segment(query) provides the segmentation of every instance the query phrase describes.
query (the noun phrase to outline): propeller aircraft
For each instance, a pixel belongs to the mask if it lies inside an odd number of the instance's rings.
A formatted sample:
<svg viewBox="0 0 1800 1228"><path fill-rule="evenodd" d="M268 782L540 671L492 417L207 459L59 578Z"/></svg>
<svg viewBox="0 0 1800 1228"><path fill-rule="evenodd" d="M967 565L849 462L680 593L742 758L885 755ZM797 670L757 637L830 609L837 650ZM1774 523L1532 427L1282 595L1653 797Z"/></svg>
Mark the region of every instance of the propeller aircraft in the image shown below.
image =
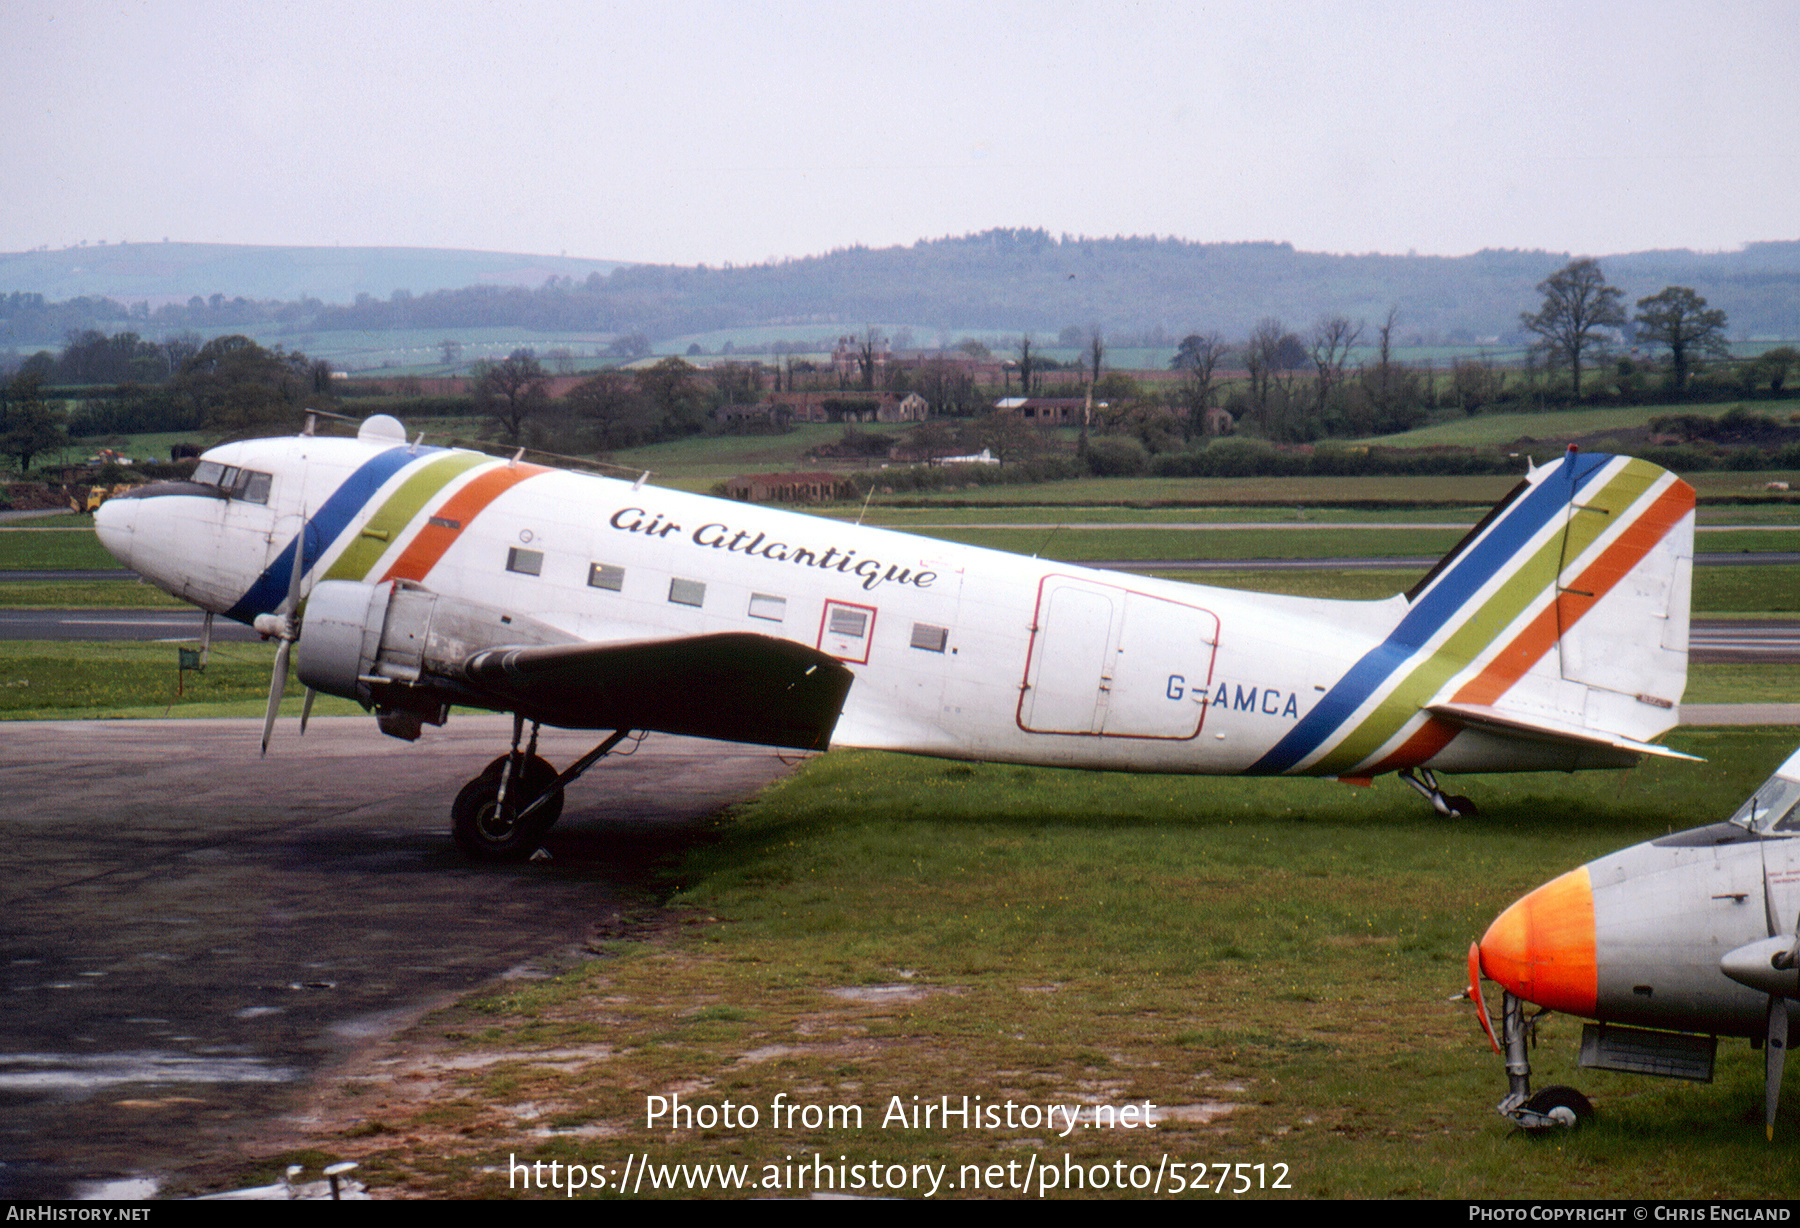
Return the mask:
<svg viewBox="0 0 1800 1228"><path fill-rule="evenodd" d="M1718 1036L1745 1037L1765 1048L1765 1132L1772 1139L1789 1035L1800 1018L1800 751L1796 751L1728 820L1646 842L1588 863L1536 889L1510 906L1469 950L1470 997L1491 1043L1506 1062L1510 1088L1498 1111L1528 1130L1574 1125L1593 1113L1586 1096L1558 1085L1532 1093L1527 1046L1537 1016L1525 1016L1526 1003L1595 1021L1584 1025L1579 1063L1587 1067L1701 1081L1711 1080ZM1480 985L1484 976L1503 986L1501 1035L1496 1037Z"/></svg>
<svg viewBox="0 0 1800 1228"><path fill-rule="evenodd" d="M94 524L106 549L149 581L209 612L247 623L279 642L264 733L265 752L294 647L303 685L359 701L386 734L411 740L458 704L514 714L512 747L464 786L451 810L457 842L476 858L528 857L561 809L564 789L636 730L812 750L851 745L970 760L1148 772L1326 776L1363 784L1394 771L1444 815L1472 813L1473 803L1442 790L1434 773L1628 767L1674 724L1686 677L1694 493L1683 481L1642 460L1574 452L1537 468L1411 591L1382 601L1333 601L1241 592L1100 571L746 504L410 441L399 421L377 414L353 438L315 434L229 443L206 452L190 480L150 484L101 505ZM535 754L539 724L609 732L591 752L559 772Z"/></svg>

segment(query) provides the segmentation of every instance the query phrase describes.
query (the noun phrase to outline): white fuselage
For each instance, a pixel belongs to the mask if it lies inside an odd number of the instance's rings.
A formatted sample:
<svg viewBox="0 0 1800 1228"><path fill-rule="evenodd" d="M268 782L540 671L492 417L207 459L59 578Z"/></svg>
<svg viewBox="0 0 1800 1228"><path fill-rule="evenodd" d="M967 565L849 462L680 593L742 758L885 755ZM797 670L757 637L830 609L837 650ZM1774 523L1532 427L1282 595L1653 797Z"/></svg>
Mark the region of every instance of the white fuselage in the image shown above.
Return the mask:
<svg viewBox="0 0 1800 1228"><path fill-rule="evenodd" d="M1387 757L1418 713L1416 702L1381 717L1379 700L1345 701L1351 723L1389 722L1354 759L1266 758L1358 663L1372 660L1410 608L1406 598L1347 603L1234 591L1099 571L624 481L382 441L303 437L225 444L204 458L227 474L270 474L266 502L175 494L107 503L96 518L102 541L122 561L180 598L247 622L276 608L288 586L292 546L305 526L306 581L408 579L438 594L516 611L582 641L643 642L743 631L804 643L844 662L855 676L832 742L981 760L1190 773L1305 772L1352 776ZM1567 748L1464 730L1432 761L1465 771L1579 767Z"/></svg>

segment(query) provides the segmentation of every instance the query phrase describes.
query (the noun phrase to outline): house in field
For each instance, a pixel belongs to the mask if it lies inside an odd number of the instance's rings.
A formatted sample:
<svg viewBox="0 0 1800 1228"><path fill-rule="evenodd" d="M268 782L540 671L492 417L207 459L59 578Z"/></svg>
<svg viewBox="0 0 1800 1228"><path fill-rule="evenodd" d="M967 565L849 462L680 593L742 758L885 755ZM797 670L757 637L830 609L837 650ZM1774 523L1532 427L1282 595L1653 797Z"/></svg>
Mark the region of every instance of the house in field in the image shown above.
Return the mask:
<svg viewBox="0 0 1800 1228"><path fill-rule="evenodd" d="M791 421L847 424L923 422L929 418L930 404L917 393L838 391L771 392L766 399L770 405L785 408Z"/></svg>
<svg viewBox="0 0 1800 1228"><path fill-rule="evenodd" d="M852 482L844 475L821 471L743 475L731 478L725 484L726 497L749 502L814 503L854 497L855 491Z"/></svg>
<svg viewBox="0 0 1800 1228"><path fill-rule="evenodd" d="M1087 410L1088 400L1078 397L1011 397L997 400L994 410L1015 412L1024 420L1038 425L1053 426L1080 425ZM1093 409L1097 412L1107 406L1104 402L1094 402Z"/></svg>

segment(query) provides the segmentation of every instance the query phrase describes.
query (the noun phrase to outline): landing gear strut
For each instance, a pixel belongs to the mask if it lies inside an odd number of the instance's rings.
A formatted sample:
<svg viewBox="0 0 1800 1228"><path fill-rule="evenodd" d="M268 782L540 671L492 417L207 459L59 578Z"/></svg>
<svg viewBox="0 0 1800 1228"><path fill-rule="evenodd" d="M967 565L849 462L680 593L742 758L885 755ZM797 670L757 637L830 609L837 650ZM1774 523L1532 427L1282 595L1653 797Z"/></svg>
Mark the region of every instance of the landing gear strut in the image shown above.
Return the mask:
<svg viewBox="0 0 1800 1228"><path fill-rule="evenodd" d="M562 812L565 788L629 735L630 730L618 730L561 774L536 753L539 723L532 722L528 746L521 752L524 717L514 714L511 749L463 787L452 806L453 835L460 849L473 860L514 861L528 859Z"/></svg>
<svg viewBox="0 0 1800 1228"><path fill-rule="evenodd" d="M1498 1106L1499 1113L1527 1131L1539 1132L1557 1129L1573 1129L1595 1117L1592 1104L1581 1092L1567 1086L1555 1085L1531 1093L1528 1048L1534 1020L1525 1018L1522 1000L1507 991L1503 996L1502 1038L1509 1081L1509 1094Z"/></svg>
<svg viewBox="0 0 1800 1228"><path fill-rule="evenodd" d="M1434 773L1429 769L1406 768L1397 773L1398 778L1413 788L1429 801L1438 814L1451 818L1476 816L1479 812L1472 799L1461 795L1448 795L1440 787Z"/></svg>

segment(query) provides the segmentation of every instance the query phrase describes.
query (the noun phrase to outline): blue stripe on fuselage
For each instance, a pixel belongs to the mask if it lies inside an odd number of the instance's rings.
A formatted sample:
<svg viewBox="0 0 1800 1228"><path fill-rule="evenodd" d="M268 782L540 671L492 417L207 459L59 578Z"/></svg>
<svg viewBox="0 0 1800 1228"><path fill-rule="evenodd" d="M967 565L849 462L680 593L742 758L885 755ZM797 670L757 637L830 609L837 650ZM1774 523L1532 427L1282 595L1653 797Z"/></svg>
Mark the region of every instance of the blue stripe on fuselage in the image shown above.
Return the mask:
<svg viewBox="0 0 1800 1228"><path fill-rule="evenodd" d="M328 498L230 611L226 616L249 625L259 613L273 613L285 599L291 579L295 551L303 540L308 544L304 567L311 568L347 525L395 473L420 456L441 450L398 446L378 454L356 469Z"/></svg>
<svg viewBox="0 0 1800 1228"><path fill-rule="evenodd" d="M1462 610L1481 587L1510 562L1552 518L1565 511L1577 492L1614 458L1603 454L1566 453L1560 468L1533 487L1410 608L1386 639L1351 667L1330 690L1273 748L1247 770L1252 774L1277 774L1287 771L1312 752L1346 721L1384 682Z"/></svg>

